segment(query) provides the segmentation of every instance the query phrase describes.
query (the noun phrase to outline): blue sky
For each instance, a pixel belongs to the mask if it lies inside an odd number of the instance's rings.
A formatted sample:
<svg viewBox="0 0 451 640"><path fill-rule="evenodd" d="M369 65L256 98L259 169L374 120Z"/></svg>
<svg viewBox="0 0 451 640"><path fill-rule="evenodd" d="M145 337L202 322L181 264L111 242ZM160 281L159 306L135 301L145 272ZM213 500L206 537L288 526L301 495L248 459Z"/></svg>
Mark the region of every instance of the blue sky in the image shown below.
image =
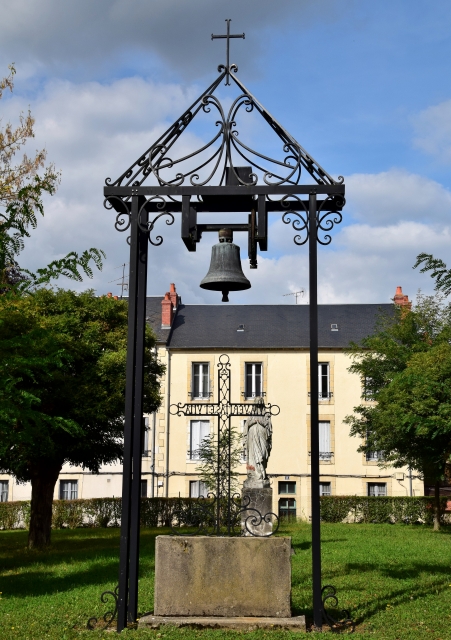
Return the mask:
<svg viewBox="0 0 451 640"><path fill-rule="evenodd" d="M348 202L343 223L335 232L333 246L320 252L320 302L388 302L399 284L412 298L418 288L430 293L433 281L411 268L419 251L431 252L449 262L451 199L451 87L449 70L451 57L451 4L447 2L368 0L228 0L104 0L61 3L56 0L0 0L2 15L7 17L0 44L1 69L6 73L8 63L14 61L18 72L15 92L0 102L2 122L17 120L18 111L30 107L36 118L36 138L30 148L46 146L49 158L63 171L59 193L46 203L46 215L21 258L23 266L36 267L71 250L95 246L105 249L108 256L104 271L80 286L92 286L100 293L113 289L118 265L128 260L124 238L114 230L111 218L102 206L103 178L120 174L216 75L216 65L225 61L224 41L210 41L210 33L224 33L226 18L232 18L232 32L246 32L246 40L233 40L231 60L239 65L239 78L331 175L345 175ZM233 297L234 302L294 303L294 298L281 296L308 284L306 250L294 247L288 228L272 219L269 253L261 255L258 271L246 272L254 287ZM219 303L214 295L196 286L207 270L212 237L202 241L197 254L187 254L175 227L165 230L165 243L152 254L148 293L163 294L174 281L185 302ZM265 146L265 138L256 130L253 144ZM230 91L224 86L219 93L228 101ZM189 145L202 140L193 134Z"/></svg>

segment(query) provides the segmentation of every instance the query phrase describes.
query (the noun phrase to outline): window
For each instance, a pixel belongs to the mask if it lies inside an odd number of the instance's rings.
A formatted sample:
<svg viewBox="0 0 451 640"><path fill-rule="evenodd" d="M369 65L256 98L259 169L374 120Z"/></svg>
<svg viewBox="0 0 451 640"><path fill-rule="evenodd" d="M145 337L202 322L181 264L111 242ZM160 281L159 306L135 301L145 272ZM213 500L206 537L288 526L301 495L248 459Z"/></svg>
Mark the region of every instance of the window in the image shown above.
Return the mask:
<svg viewBox="0 0 451 640"><path fill-rule="evenodd" d="M60 499L65 500L73 500L78 498L78 480L66 480L64 481L60 481Z"/></svg>
<svg viewBox="0 0 451 640"><path fill-rule="evenodd" d="M320 482L319 486L319 490L320 496L330 496L331 494L331 483L329 482Z"/></svg>
<svg viewBox="0 0 451 640"><path fill-rule="evenodd" d="M210 395L209 382L209 363L193 363L192 368L192 384L191 397L194 399L208 399Z"/></svg>
<svg viewBox="0 0 451 640"><path fill-rule="evenodd" d="M141 480L141 497L147 497L147 488L148 482L146 478L145 480Z"/></svg>
<svg viewBox="0 0 451 640"><path fill-rule="evenodd" d="M288 518L296 518L296 503L295 499L289 498L280 498L279 501L279 517Z"/></svg>
<svg viewBox="0 0 451 640"><path fill-rule="evenodd" d="M363 380L363 399L366 401L373 401L374 399L373 380L370 376L365 376Z"/></svg>
<svg viewBox="0 0 451 640"><path fill-rule="evenodd" d="M262 363L245 363L245 398L253 398L262 396Z"/></svg>
<svg viewBox="0 0 451 640"><path fill-rule="evenodd" d="M366 454L366 461L368 462L372 461L376 462L384 460L384 452L382 451L368 451Z"/></svg>
<svg viewBox="0 0 451 640"><path fill-rule="evenodd" d="M201 442L210 435L210 425L209 421L190 421L190 448L188 453L190 460L199 460L199 450Z"/></svg>
<svg viewBox="0 0 451 640"><path fill-rule="evenodd" d="M318 388L319 392L318 394L319 400L327 400L332 397L332 393L330 391L330 367L328 362L326 363L318 363Z"/></svg>
<svg viewBox="0 0 451 640"><path fill-rule="evenodd" d="M0 480L0 502L7 502L8 500L9 481L7 479L6 481L2 480L1 482Z"/></svg>
<svg viewBox="0 0 451 640"><path fill-rule="evenodd" d="M382 451L367 451L366 456L366 461L369 462L376 462L380 461L384 459L384 452ZM367 441L369 436L369 432L367 430Z"/></svg>
<svg viewBox="0 0 451 640"><path fill-rule="evenodd" d="M278 486L279 487L278 492L280 494L295 494L296 492L296 482L294 481L286 482L288 481L279 481Z"/></svg>
<svg viewBox="0 0 451 640"><path fill-rule="evenodd" d="M386 483L367 483L368 495L369 496L386 496L387 494L387 487Z"/></svg>
<svg viewBox="0 0 451 640"><path fill-rule="evenodd" d="M149 417L144 417L143 420L142 444L142 455L143 457L148 456L150 455L149 446L149 430L150 432L149 423Z"/></svg>
<svg viewBox="0 0 451 640"><path fill-rule="evenodd" d="M319 421L319 459L328 461L331 459L332 455L330 443L331 441L331 436L330 421Z"/></svg>
<svg viewBox="0 0 451 640"><path fill-rule="evenodd" d="M208 489L205 483L201 481L190 481L189 490L189 497L192 498L207 497L208 493Z"/></svg>

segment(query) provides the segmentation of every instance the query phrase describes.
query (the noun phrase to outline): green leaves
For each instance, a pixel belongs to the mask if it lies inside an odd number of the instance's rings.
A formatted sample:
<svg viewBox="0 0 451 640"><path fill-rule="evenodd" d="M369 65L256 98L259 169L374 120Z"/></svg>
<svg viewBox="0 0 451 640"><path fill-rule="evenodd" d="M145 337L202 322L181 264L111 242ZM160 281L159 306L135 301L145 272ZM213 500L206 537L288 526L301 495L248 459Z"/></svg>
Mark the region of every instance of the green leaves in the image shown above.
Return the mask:
<svg viewBox="0 0 451 640"><path fill-rule="evenodd" d="M415 264L413 268L417 268L420 264L424 264L419 273L425 273L429 271L433 272L429 275L436 280L435 291L441 291L446 296L451 293L451 270L448 270L446 264L440 259L434 258L432 254L420 253L417 257Z"/></svg>
<svg viewBox="0 0 451 640"><path fill-rule="evenodd" d="M38 289L32 294L0 296L0 468L23 480L30 480L30 461L44 465L68 462L85 466L95 471L103 464L122 457L122 447L128 306L126 302L104 297L96 297L91 290L80 294L63 290ZM154 355L154 338L148 329L145 338L145 366L144 411L150 413L159 406L160 399L158 379L164 370Z"/></svg>
<svg viewBox="0 0 451 640"><path fill-rule="evenodd" d="M363 438L359 452L384 451L384 461L381 466L391 465L397 467L409 465L431 480L438 481L443 478L451 455L451 349L450 342L451 320L451 306L444 303L443 296L420 296L413 310L395 309L392 318L382 318L377 332L364 340L361 346L353 345L349 352L353 360L350 370L368 380L375 403L364 403L354 408L354 413L344 420L351 428L351 435Z"/></svg>

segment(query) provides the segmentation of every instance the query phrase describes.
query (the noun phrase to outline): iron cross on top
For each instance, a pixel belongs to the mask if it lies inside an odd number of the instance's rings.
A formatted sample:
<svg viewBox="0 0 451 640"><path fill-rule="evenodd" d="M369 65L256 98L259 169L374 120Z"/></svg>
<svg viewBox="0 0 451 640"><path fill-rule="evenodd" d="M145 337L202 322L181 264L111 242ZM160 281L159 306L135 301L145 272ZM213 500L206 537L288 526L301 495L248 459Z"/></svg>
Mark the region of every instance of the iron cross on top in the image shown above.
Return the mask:
<svg viewBox="0 0 451 640"><path fill-rule="evenodd" d="M238 71L238 67L234 63L231 67L229 59L230 55L230 38L245 38L245 33L239 34L230 34L230 25L231 19L226 19L227 27L227 33L224 35L216 35L212 34L211 37L212 40L217 39L226 39L226 66L222 65L222 64L218 66L218 71L226 70L226 80L225 84L230 86L230 82L229 78L231 70Z"/></svg>

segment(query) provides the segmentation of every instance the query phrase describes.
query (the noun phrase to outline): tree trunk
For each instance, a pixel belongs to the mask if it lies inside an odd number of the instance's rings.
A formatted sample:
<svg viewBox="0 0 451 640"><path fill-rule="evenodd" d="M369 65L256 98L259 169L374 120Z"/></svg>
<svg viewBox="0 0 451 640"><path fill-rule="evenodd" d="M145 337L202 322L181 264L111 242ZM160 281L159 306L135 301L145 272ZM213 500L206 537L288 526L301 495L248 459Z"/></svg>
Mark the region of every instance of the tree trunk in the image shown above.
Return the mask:
<svg viewBox="0 0 451 640"><path fill-rule="evenodd" d="M440 531L441 510L440 493L440 482L436 481L435 485L434 500L434 522L433 531Z"/></svg>
<svg viewBox="0 0 451 640"><path fill-rule="evenodd" d="M61 469L63 465L49 465L36 467L31 470L31 484L32 488L30 524L28 543L28 548L44 548L50 544L51 536L52 508L54 488Z"/></svg>

